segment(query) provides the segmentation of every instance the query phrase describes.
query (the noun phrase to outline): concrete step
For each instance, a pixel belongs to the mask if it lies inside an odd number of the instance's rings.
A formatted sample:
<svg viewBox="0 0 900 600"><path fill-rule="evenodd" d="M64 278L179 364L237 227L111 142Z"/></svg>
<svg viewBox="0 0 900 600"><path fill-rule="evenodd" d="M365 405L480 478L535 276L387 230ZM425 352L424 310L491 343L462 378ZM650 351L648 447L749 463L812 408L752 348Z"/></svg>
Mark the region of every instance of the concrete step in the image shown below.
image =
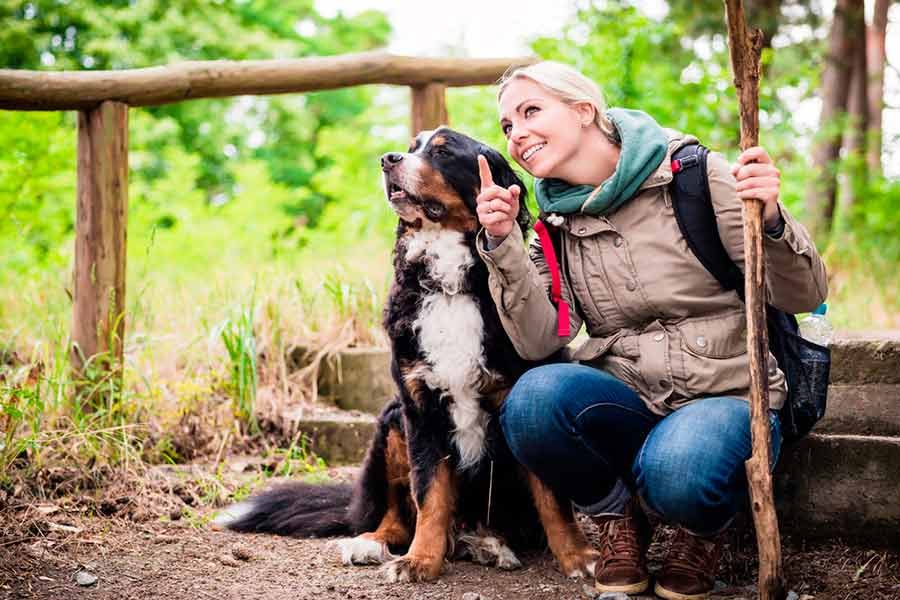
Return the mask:
<svg viewBox="0 0 900 600"><path fill-rule="evenodd" d="M786 531L812 538L840 538L888 547L900 546L900 436L876 436L811 434L798 443L784 448L774 478L775 491L780 525ZM374 418L368 415L352 415L309 418L300 422L301 430L309 436L311 450L326 460L329 465L359 464L375 431Z"/></svg>
<svg viewBox="0 0 900 600"><path fill-rule="evenodd" d="M364 458L366 451L375 433L376 420L373 415L356 411L330 411L310 415L296 420L297 430L303 433L308 444L307 449L324 460L328 465L343 465L360 463Z"/></svg>
<svg viewBox="0 0 900 600"><path fill-rule="evenodd" d="M345 410L358 410L377 415L386 402L395 396L396 388L390 370L390 351L382 348L349 348L333 355L324 357L319 364L318 383L318 402ZM315 355L307 347L297 346L288 350L287 363L289 370L293 371L303 368L311 363Z"/></svg>
<svg viewBox="0 0 900 600"><path fill-rule="evenodd" d="M896 548L900 545L900 437L811 434L796 444L785 448L780 459L774 482L780 524L785 530L794 531L811 538L841 538Z"/></svg>
<svg viewBox="0 0 900 600"><path fill-rule="evenodd" d="M894 423L886 429L884 424L869 424L865 430L846 431L847 422L833 424L835 433L873 433L895 435L900 429L897 404L900 400L900 395L895 395L896 402L890 403L891 394L900 391L900 387L867 387L872 386L900 386L900 337L883 338L869 337L845 337L836 340L832 346L832 365L830 382L833 386L828 397L836 399L829 407L834 406L837 411L843 403L854 410L872 404L865 410L886 408L889 415L877 418ZM324 359L320 363L318 383L319 389L319 400L325 404L346 410L359 410L377 415L384 403L395 396L396 390L390 371L390 351L382 348L351 348ZM288 366L292 371L309 364L313 354L305 347L293 347L288 354ZM865 386L854 391L848 386Z"/></svg>
<svg viewBox="0 0 900 600"><path fill-rule="evenodd" d="M847 338L834 342L828 412L812 434L797 444L784 448L776 474L775 485L782 527L809 536L864 538L870 543L900 544L900 338ZM350 413L332 410L300 419L299 426L309 438L311 450L331 464L352 464L361 462L375 430L374 416L395 393L389 367L390 352L380 349L354 349L322 362L319 380L322 405L355 410ZM291 352L290 363L299 368L309 356L302 349Z"/></svg>
<svg viewBox="0 0 900 600"><path fill-rule="evenodd" d="M829 386L826 414L815 428L815 433L894 436L900 436L900 384L833 384Z"/></svg>
<svg viewBox="0 0 900 600"><path fill-rule="evenodd" d="M884 337L868 336L870 337L846 337L836 339L832 345L832 363L830 378L831 384L900 384L900 336Z"/></svg>

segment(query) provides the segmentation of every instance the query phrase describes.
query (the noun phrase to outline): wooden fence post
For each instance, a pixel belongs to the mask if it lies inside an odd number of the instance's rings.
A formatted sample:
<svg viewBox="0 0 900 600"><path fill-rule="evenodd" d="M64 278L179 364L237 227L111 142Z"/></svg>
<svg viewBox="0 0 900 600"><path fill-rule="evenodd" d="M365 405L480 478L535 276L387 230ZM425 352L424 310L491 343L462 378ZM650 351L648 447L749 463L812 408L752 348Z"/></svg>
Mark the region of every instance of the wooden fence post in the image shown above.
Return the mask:
<svg viewBox="0 0 900 600"><path fill-rule="evenodd" d="M412 86L411 91L412 95L411 138L423 130L433 129L440 125L448 125L448 120L445 96L446 86L438 83L430 83L420 86Z"/></svg>
<svg viewBox="0 0 900 600"><path fill-rule="evenodd" d="M71 362L76 372L82 372L86 361L99 353L104 353L104 360L97 365L102 369L118 371L110 374L120 378L123 355L125 295L128 148L128 104L114 101L105 101L94 108L80 111L78 117L77 202Z"/></svg>

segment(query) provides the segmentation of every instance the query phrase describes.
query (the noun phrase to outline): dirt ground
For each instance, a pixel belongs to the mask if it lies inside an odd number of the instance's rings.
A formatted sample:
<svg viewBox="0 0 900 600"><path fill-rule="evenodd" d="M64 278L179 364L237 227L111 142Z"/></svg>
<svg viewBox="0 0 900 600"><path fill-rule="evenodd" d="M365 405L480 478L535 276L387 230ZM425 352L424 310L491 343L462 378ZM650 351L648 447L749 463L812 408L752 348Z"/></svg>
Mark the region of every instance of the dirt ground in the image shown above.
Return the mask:
<svg viewBox="0 0 900 600"><path fill-rule="evenodd" d="M177 600L248 599L285 600L377 599L554 600L591 598L586 582L569 580L556 570L549 554L524 555L524 568L509 572L464 562L454 562L438 582L423 584L387 584L377 567L346 567L340 564L333 540L300 540L217 531L207 524L215 509L200 504L183 518L177 506L188 498L182 489L148 507L144 505L137 511L116 510L116 501L108 497L99 503L100 510L85 510L83 504L59 499L53 504L18 503L13 496L0 504L0 598L131 600L158 598ZM803 600L900 600L900 551L875 550L833 542L806 543L786 537L784 541L785 571L789 586ZM726 546L714 599L755 599L756 558L752 531L745 528L733 534ZM651 571L658 568L670 530L659 527L649 559Z"/></svg>

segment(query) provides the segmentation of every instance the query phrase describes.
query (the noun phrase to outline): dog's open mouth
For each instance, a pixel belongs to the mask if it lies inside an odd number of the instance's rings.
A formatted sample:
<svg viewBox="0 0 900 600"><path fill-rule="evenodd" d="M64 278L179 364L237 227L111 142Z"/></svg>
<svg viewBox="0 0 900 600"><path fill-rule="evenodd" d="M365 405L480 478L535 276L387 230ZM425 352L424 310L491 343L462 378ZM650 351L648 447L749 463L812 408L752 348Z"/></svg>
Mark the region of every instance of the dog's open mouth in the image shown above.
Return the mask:
<svg viewBox="0 0 900 600"><path fill-rule="evenodd" d="M395 183L388 183L388 196L391 201L397 201L408 200L412 197L408 193Z"/></svg>

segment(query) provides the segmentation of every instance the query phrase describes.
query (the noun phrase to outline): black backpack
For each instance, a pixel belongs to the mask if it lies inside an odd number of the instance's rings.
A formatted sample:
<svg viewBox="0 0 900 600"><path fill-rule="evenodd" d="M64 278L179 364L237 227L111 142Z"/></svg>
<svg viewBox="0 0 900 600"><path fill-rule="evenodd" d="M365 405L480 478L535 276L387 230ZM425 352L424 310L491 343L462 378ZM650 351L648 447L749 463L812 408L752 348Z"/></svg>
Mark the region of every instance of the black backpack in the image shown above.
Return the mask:
<svg viewBox="0 0 900 600"><path fill-rule="evenodd" d="M831 359L830 349L800 337L796 317L767 304L766 310L769 347L787 380L787 399L779 413L784 441L791 442L801 438L824 416ZM744 296L744 275L728 255L721 240L710 195L707 168L707 148L699 144L689 144L676 151L672 156L673 180L671 186L672 203L678 225L689 247L701 263L725 289L734 290L743 302Z"/></svg>

